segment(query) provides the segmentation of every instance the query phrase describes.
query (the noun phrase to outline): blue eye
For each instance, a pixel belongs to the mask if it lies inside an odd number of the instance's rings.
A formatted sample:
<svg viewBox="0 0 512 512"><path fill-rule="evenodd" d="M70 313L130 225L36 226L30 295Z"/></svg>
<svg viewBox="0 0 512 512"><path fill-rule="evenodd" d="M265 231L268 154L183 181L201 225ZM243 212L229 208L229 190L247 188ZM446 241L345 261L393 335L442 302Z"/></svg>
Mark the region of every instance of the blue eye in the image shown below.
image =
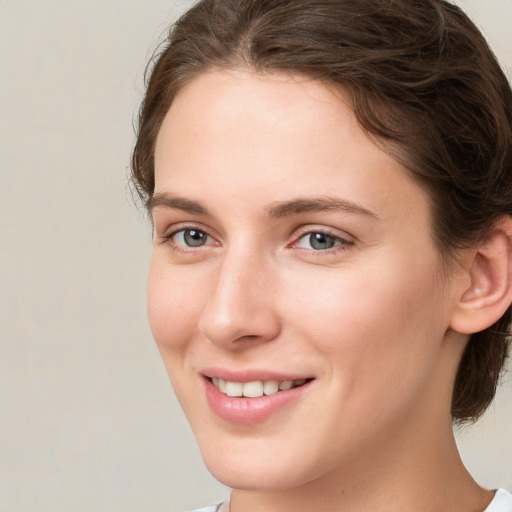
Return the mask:
<svg viewBox="0 0 512 512"><path fill-rule="evenodd" d="M316 251L321 251L330 249L343 243L337 238L327 234L319 232L314 233L308 233L300 238L297 244L297 247L308 249L312 249Z"/></svg>
<svg viewBox="0 0 512 512"><path fill-rule="evenodd" d="M193 229L183 229L178 231L172 235L174 242L178 245L190 247L199 247L205 245L210 237L204 232L199 230Z"/></svg>

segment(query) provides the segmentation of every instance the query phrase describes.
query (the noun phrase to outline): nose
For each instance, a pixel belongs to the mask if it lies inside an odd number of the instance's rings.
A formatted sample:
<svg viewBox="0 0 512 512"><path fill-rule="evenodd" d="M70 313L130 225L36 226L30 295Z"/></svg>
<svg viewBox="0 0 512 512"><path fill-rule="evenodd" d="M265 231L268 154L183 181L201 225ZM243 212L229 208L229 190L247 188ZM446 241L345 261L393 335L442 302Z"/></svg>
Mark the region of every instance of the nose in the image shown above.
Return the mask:
<svg viewBox="0 0 512 512"><path fill-rule="evenodd" d="M225 256L216 268L212 286L198 326L203 335L216 345L233 350L237 350L274 340L279 335L281 328L281 324L278 312L275 306L276 288L278 284L275 273L271 268L270 262L265 262L263 258L254 255L248 256L233 253Z"/></svg>

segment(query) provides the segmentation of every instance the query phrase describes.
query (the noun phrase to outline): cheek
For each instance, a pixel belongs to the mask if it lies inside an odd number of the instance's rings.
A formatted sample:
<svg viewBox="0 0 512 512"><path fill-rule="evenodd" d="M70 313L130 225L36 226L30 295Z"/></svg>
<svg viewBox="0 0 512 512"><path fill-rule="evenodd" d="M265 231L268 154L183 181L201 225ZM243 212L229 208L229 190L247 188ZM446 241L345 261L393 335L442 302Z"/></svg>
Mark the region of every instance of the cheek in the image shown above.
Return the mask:
<svg viewBox="0 0 512 512"><path fill-rule="evenodd" d="M441 288L435 276L435 266L427 265L420 269L398 259L393 264L365 265L363 271L341 269L309 276L304 272L300 281L295 283L295 301L287 300L295 309L293 314L318 350L327 355L333 368L333 373L351 381L352 376L358 381L367 378L366 383L396 379L397 372L416 378L413 373L426 372L435 355L446 329Z"/></svg>
<svg viewBox="0 0 512 512"><path fill-rule="evenodd" d="M154 338L161 352L184 350L198 324L198 319L202 309L204 290L204 282L196 276L189 272L174 268L162 261L160 257L157 255L152 257L149 273L148 284L148 315L151 328Z"/></svg>

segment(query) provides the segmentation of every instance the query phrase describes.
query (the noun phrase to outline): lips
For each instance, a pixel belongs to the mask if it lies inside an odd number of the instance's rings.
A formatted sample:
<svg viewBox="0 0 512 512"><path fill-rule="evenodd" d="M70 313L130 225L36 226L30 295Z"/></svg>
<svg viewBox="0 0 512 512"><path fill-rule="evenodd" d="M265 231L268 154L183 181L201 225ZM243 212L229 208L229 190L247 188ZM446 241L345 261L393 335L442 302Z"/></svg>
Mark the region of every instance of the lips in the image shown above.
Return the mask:
<svg viewBox="0 0 512 512"><path fill-rule="evenodd" d="M208 371L203 374L207 401L211 410L224 421L239 424L252 424L262 422L273 415L292 406L306 393L315 379L310 377L289 378L292 376L262 375L258 380L253 372L237 373L222 371Z"/></svg>

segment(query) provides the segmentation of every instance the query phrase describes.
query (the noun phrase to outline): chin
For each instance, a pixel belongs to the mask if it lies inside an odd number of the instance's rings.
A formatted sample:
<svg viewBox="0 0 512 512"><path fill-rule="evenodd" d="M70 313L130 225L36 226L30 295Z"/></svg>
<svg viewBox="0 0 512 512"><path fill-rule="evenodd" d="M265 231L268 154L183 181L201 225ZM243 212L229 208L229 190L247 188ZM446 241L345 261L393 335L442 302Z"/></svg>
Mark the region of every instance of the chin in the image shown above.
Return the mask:
<svg viewBox="0 0 512 512"><path fill-rule="evenodd" d="M241 467L228 467L224 464L219 464L215 462L212 464L205 463L208 469L215 479L224 485L232 489L249 490L274 491L280 491L296 487L307 482L307 479L297 479L296 475L284 474L280 471L273 470L272 466L261 469L252 467L245 464Z"/></svg>
<svg viewBox="0 0 512 512"><path fill-rule="evenodd" d="M229 453L227 449L222 450L201 450L206 467L219 482L233 489L254 490L277 491L294 488L305 484L315 479L322 472L317 468L313 468L314 464L309 465L300 451L288 454L273 450L259 450L258 454L252 450L248 450L244 453Z"/></svg>

